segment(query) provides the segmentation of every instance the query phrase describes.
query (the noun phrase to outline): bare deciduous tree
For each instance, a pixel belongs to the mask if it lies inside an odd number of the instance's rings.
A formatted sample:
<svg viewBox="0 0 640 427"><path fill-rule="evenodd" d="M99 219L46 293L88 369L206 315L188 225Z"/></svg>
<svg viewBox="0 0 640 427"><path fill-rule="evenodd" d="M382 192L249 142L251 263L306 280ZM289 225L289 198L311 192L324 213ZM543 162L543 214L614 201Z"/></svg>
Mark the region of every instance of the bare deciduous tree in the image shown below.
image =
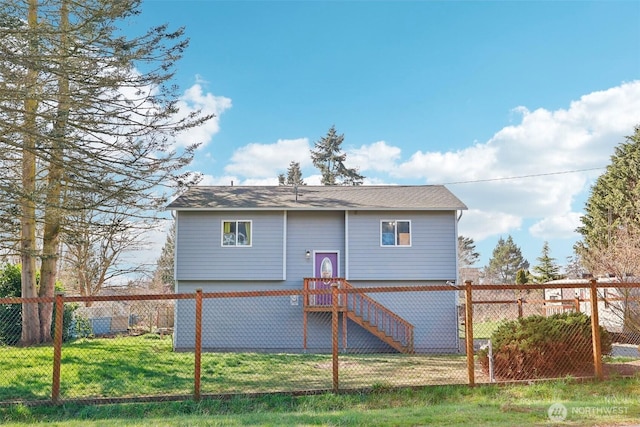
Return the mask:
<svg viewBox="0 0 640 427"><path fill-rule="evenodd" d="M613 313L623 327L625 332L632 332L640 335L640 294L636 288L615 287L615 283L635 282L639 281L640 267L640 230L636 227L622 227L612 231L611 242L604 241L591 245L589 249L582 252L583 261L586 266L594 275L607 277L615 280L611 287L615 290L612 295L605 295L601 293L600 297L611 297L617 300L607 305L610 312Z"/></svg>

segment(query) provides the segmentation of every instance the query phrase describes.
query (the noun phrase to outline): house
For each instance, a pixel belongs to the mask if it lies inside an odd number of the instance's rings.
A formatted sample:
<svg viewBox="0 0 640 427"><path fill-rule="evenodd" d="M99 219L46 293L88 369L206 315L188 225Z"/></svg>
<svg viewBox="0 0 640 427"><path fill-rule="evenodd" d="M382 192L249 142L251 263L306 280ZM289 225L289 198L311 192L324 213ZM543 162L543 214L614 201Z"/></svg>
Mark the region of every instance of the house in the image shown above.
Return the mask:
<svg viewBox="0 0 640 427"><path fill-rule="evenodd" d="M169 205L176 218L175 279L176 293L236 291L312 289L326 287L327 280L304 280L316 278L338 278L341 287L440 285L457 278L457 227L461 212L467 207L445 187L435 186L194 186ZM220 298L204 299L202 348L211 351L331 352L330 295L313 295L307 300L288 295L282 297ZM372 352L396 351L415 352L457 352L459 348L456 291L378 293L364 296L360 303L398 319L401 335L393 337L365 313L357 313L354 300L348 300L342 308L341 341L348 352L348 342ZM175 350L188 350L194 347L194 301L185 299L176 304L174 343Z"/></svg>
<svg viewBox="0 0 640 427"><path fill-rule="evenodd" d="M639 340L640 320L640 290L636 287L627 288L615 285L621 283L620 279L615 277L597 277L597 294L598 300L597 305L599 322L601 326L611 333L615 334L617 338L622 335L633 336L635 340ZM570 303L569 299L576 299L580 311L587 314L591 314L590 290L589 285L592 279L583 278L579 279L561 279L545 282L548 284L561 286L565 284L584 284L585 288L553 288L545 289L545 300L552 300L546 303L546 315L575 310L576 303ZM638 283L637 277L624 277L623 283Z"/></svg>

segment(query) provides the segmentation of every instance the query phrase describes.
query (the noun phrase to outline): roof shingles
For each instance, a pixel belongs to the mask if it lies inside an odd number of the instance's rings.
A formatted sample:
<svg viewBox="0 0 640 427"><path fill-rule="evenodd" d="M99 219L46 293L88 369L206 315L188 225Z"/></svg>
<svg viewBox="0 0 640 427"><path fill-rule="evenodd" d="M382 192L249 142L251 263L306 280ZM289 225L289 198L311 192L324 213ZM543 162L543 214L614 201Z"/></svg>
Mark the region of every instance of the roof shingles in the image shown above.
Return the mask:
<svg viewBox="0 0 640 427"><path fill-rule="evenodd" d="M468 207L442 185L408 186L305 186L296 188L289 186L194 186L167 206L169 210L278 210L282 209L293 210L323 209L330 210L342 209L381 210L464 210Z"/></svg>

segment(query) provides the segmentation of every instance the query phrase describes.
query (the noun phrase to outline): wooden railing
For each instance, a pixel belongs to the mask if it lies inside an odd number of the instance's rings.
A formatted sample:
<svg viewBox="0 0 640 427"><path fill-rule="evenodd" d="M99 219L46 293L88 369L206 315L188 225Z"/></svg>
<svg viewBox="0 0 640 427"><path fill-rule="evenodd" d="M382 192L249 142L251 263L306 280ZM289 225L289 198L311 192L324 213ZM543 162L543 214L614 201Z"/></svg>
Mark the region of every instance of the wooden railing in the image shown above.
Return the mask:
<svg viewBox="0 0 640 427"><path fill-rule="evenodd" d="M304 282L304 288L303 303L305 311L326 311L332 307L332 296L328 291L332 283L338 283L340 290L338 304L341 312L345 312L347 317L395 349L403 353L414 353L414 326L387 307L365 294L359 291L343 278L332 278L331 280L314 278L306 278Z"/></svg>
<svg viewBox="0 0 640 427"><path fill-rule="evenodd" d="M388 308L364 293L352 292L345 294L347 315L357 323L369 330L384 341L388 343L398 350L404 353L413 353L414 339L413 333L415 329L413 325ZM356 289L349 283L345 281L343 283L345 289ZM390 337L394 343L390 343L385 337ZM367 324L372 326L376 331L367 328Z"/></svg>

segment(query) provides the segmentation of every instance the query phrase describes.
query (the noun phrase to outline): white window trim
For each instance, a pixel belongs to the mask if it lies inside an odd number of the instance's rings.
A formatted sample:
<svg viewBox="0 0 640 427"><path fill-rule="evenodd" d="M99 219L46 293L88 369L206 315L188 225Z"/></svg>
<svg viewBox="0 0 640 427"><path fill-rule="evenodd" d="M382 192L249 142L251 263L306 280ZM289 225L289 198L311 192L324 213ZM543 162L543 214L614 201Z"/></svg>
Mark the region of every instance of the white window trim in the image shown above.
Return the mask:
<svg viewBox="0 0 640 427"><path fill-rule="evenodd" d="M222 219L221 222L221 239L220 243L222 248L245 248L252 247L253 243L253 239L254 229L252 220L240 219ZM236 234L238 229L238 223L242 222L245 223L249 223L250 227L250 234L249 239L250 243L247 245L238 245L237 242L233 245L224 245L224 224L227 222L234 223L235 221L236 227Z"/></svg>
<svg viewBox="0 0 640 427"><path fill-rule="evenodd" d="M380 219L379 237L379 241L380 247L387 248L405 248L412 247L412 236L413 232L411 220L405 219ZM393 222L397 224L399 222L405 222L409 223L409 245L401 245L397 244L397 225L395 229L394 244L392 245L383 245L383 231L382 227L384 222Z"/></svg>

